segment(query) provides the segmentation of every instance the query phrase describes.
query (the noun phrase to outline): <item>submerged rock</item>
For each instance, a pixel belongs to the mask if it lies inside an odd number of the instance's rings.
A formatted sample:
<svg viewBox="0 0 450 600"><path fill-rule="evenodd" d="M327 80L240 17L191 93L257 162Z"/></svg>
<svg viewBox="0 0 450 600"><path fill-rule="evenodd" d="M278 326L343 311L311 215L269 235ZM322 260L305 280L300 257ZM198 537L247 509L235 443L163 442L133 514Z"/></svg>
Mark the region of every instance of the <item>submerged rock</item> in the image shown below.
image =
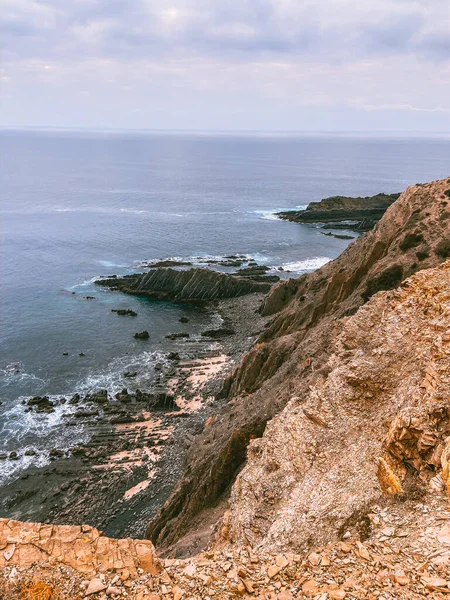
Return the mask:
<svg viewBox="0 0 450 600"><path fill-rule="evenodd" d="M142 331L144 332L138 332L134 334L134 338L137 339L142 339L144 340L149 338L149 334L147 330Z"/></svg>
<svg viewBox="0 0 450 600"><path fill-rule="evenodd" d="M130 309L111 309L111 312L118 314L120 316L137 316L137 313L134 311Z"/></svg>
<svg viewBox="0 0 450 600"><path fill-rule="evenodd" d="M133 378L137 376L137 372L136 371L130 372L132 371L128 371L124 373L124 377L127 378Z"/></svg>

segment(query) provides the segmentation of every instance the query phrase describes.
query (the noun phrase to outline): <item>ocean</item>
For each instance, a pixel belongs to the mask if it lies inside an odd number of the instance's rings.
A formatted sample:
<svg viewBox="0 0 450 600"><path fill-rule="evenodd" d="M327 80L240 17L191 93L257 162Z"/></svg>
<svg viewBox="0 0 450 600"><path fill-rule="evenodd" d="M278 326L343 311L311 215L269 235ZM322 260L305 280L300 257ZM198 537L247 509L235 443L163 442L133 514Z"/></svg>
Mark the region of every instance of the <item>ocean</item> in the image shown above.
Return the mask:
<svg viewBox="0 0 450 600"><path fill-rule="evenodd" d="M0 265L0 453L18 452L19 459L1 461L0 482L17 476L25 466L48 462L48 448L67 448L85 438L82 427L62 427L60 409L49 415L24 412L23 401L34 395L65 396L107 387L112 393L127 386L122 374L128 370L138 371L137 384L142 390L151 379L154 367L175 344L164 336L184 330L179 317L187 315L193 338L206 328L218 324L214 312L121 295L95 286L93 280L102 275L134 273L142 261L169 258L187 259L197 265L231 254L245 254L274 269L282 265L292 277L316 268L340 254L349 242L322 235L319 228L276 220L275 211L304 207L311 201L338 194L360 196L400 191L411 184L449 176L450 141L445 139L370 139L346 137L275 135L242 135L4 131L0 137L1 248ZM139 314L134 318L120 318L110 310L129 307ZM134 332L146 329L151 333L148 343L133 339ZM26 449L37 453L26 457Z"/></svg>

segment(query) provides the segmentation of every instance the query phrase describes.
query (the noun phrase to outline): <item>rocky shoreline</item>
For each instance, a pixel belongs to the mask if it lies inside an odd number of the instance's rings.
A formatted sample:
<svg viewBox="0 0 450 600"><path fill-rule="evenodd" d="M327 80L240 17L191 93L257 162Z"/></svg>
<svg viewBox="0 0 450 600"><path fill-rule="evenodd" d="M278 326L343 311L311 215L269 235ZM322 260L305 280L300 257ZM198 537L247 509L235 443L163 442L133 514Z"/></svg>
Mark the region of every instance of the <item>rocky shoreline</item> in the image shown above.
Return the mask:
<svg viewBox="0 0 450 600"><path fill-rule="evenodd" d="M322 224L323 228L344 229L360 232L370 231L382 217L389 206L398 199L400 193L388 194L381 193L370 197L358 197L334 196L324 199L319 202L311 202L304 211L285 211L276 214L281 219L301 223Z"/></svg>
<svg viewBox="0 0 450 600"><path fill-rule="evenodd" d="M186 270L176 270L172 268L162 267L154 268L143 274L138 273L119 277L104 278L94 282L98 285L128 294L181 303L200 304L217 300L242 296L253 293L267 293L273 284L279 281L279 276L266 274L267 267L250 266L239 270L232 274L224 273L206 268L190 268Z"/></svg>
<svg viewBox="0 0 450 600"><path fill-rule="evenodd" d="M254 293L238 299L227 299L210 303L207 310L220 314L222 327L203 331L202 340L176 337L173 341L173 349L156 368L159 373L154 387L150 392L127 388L114 395L107 390L99 390L84 396L77 394L63 402L67 411L65 422L66 427L82 426L89 435L89 441L73 446L68 452L56 449L50 451L51 462L45 467L28 467L18 479L0 488L0 516L24 520L70 524L89 523L112 536L143 537L146 526L171 492L183 470L185 455L196 434L200 433L223 402L220 396L223 380L261 331L267 320L257 313L264 294ZM24 411L51 413L56 409L55 402L44 396L32 398L24 405ZM128 372L123 375L132 383L136 373ZM0 459L13 461L17 457L4 455Z"/></svg>
<svg viewBox="0 0 450 600"><path fill-rule="evenodd" d="M46 517L51 526L0 519L1 569L0 594L13 599L23 593L51 590L65 599L131 597L140 600L242 597L281 600L312 597L322 600L446 597L450 588L450 534L448 500L450 489L450 411L448 407L450 351L450 215L448 204L450 179L409 187L370 233L359 238L338 258L313 273L275 286L256 315L260 294L222 301L214 307L223 314L224 339L210 354L172 357L179 369L167 375L167 393L175 398L178 411L163 398L144 398L135 391L123 406L144 413L139 401L161 403L151 417L112 424L117 439L126 440L123 448L109 446L110 454L98 454L94 444L83 445L95 456L74 456L72 479L53 494ZM11 498L10 513L18 508L26 520L36 520L25 506L31 490L21 483L22 498ZM107 538L120 530L120 535L138 536L159 502L162 508L150 522L145 541ZM55 471L49 468L39 482L48 497ZM91 527L93 518L106 522L105 534ZM229 375L221 400L219 379ZM77 527L56 525L71 518L77 521ZM101 407L110 403L103 393L96 395ZM175 480L173 491L159 488Z"/></svg>

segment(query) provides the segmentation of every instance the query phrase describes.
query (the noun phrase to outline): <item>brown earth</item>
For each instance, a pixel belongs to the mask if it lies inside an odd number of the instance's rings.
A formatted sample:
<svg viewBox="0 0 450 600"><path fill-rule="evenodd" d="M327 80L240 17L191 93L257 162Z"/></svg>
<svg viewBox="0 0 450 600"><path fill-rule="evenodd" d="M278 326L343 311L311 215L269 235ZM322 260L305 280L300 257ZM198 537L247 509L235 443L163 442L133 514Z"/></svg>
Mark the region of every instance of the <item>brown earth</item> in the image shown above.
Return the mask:
<svg viewBox="0 0 450 600"><path fill-rule="evenodd" d="M404 502L393 496L384 497L366 513L366 527L358 533L352 524L342 532L340 541L320 547L306 554L288 552L270 553L257 552L249 546L229 546L213 549L189 559L174 559L158 560L149 541L131 540L111 540L89 527L61 527L6 521L0 522L0 596L4 600L68 600L126 598L134 600L213 600L244 598L262 600L288 600L312 598L319 600L399 600L431 598L436 600L446 598L450 592L450 514L447 494L440 489L425 499L410 499Z"/></svg>

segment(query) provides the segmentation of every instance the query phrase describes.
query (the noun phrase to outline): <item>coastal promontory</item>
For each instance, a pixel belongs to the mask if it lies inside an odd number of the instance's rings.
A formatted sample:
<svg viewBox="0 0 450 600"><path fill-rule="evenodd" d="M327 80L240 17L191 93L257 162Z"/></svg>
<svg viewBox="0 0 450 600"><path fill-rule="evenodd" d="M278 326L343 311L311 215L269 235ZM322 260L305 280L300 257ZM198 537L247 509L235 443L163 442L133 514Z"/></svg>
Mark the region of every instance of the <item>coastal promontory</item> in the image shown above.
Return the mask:
<svg viewBox="0 0 450 600"><path fill-rule="evenodd" d="M300 210L286 211L277 213L278 217L285 220L302 223L318 223L333 224L335 228L340 223L344 222L343 225L347 228L361 232L370 230L380 219L389 207L400 195L399 193L388 194L380 193L373 196L365 197L331 196L318 202L310 202L305 210ZM345 221L352 221L350 225Z"/></svg>

